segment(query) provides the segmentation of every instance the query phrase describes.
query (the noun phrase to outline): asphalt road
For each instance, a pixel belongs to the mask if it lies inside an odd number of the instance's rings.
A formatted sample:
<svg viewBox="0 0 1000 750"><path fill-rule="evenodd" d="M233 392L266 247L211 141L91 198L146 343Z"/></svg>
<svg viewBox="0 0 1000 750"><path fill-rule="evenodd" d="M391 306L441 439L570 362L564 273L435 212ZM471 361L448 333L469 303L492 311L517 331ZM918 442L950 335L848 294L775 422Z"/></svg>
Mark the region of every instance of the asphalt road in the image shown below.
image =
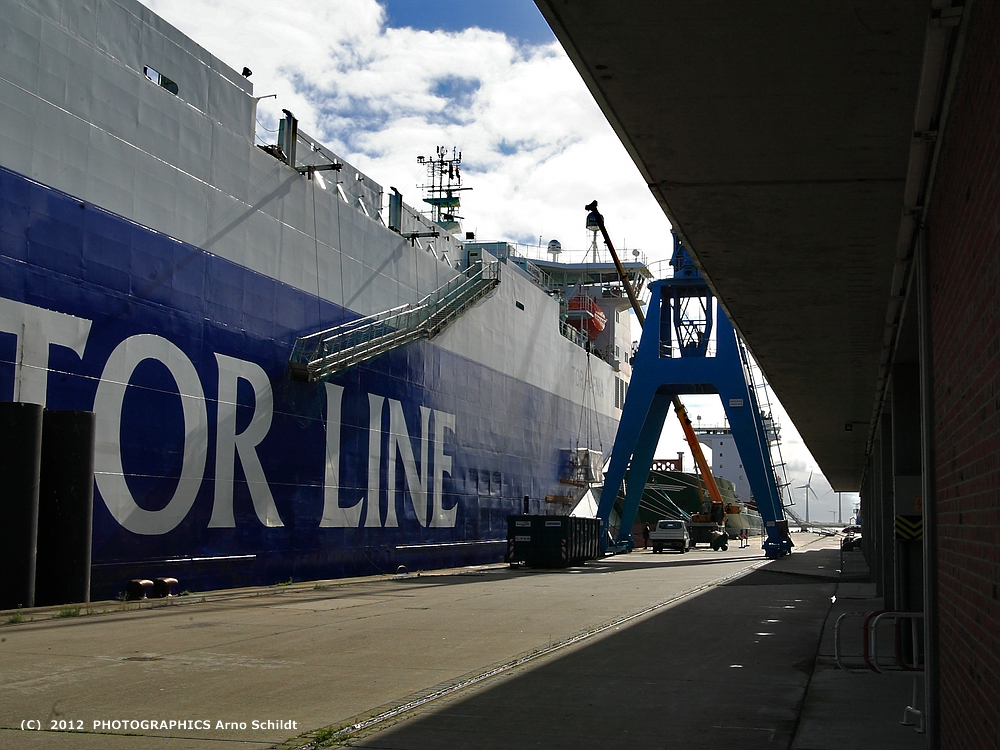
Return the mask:
<svg viewBox="0 0 1000 750"><path fill-rule="evenodd" d="M789 747L837 581L835 541L801 534L795 554L756 570L764 562L759 549L697 550L688 554L639 552L560 571L509 570L504 567L278 587L184 597L148 609L103 602L74 617L58 617L59 610L24 611L25 622L0 624L0 748L161 748L298 747L374 716L386 719L371 727L342 733L338 740L372 748L606 747L625 741L637 747L706 747L737 740L738 747ZM662 736L663 721L671 727L671 740ZM393 711L410 704L413 709L395 717Z"/></svg>

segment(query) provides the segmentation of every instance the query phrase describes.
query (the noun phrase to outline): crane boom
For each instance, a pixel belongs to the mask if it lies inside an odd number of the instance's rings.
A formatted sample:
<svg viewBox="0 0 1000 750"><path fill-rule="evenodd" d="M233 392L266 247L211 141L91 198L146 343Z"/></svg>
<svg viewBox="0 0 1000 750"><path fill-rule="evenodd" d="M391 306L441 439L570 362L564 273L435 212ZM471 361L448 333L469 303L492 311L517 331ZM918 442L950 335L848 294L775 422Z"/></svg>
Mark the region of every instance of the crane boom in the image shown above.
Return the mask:
<svg viewBox="0 0 1000 750"><path fill-rule="evenodd" d="M695 434L692 425L685 408L676 395L673 401L674 409L694 458L696 464L700 472L712 503L724 506L720 491Z"/></svg>

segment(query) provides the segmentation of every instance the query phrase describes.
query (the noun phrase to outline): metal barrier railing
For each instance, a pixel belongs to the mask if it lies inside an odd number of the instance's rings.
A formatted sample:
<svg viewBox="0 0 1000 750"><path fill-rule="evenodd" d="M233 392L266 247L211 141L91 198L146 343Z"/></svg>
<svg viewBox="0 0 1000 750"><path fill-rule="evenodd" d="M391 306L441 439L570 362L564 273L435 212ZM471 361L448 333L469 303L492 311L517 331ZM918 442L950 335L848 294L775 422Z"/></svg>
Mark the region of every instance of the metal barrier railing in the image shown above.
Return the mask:
<svg viewBox="0 0 1000 750"><path fill-rule="evenodd" d="M297 338L288 362L293 376L310 381L324 378L417 339L434 337L477 301L487 295L500 281L500 263L495 261L485 264L480 260L467 274L458 276L417 302L398 306L385 311L353 320L323 331Z"/></svg>
<svg viewBox="0 0 1000 750"><path fill-rule="evenodd" d="M575 344L581 347L586 348L588 340L587 336L578 329L573 326L569 325L565 320L560 323L560 333L566 338Z"/></svg>
<svg viewBox="0 0 1000 750"><path fill-rule="evenodd" d="M865 672L870 671L882 674L890 672L909 672L913 674L913 689L911 702L904 710L901 724L914 727L920 734L925 731L924 714L917 707L919 692L918 680L923 676L924 666L921 657L919 623L925 617L922 611L902 611L876 610L869 612L845 612L836 620L834 637L835 661L840 669L851 672ZM842 625L846 620L862 618L862 654L845 655L842 646ZM884 623L892 623L894 651L891 662L884 661L879 652L879 627ZM904 637L904 625L909 622L909 642ZM860 658L861 663L846 663L848 658ZM909 645L909 656L906 652Z"/></svg>

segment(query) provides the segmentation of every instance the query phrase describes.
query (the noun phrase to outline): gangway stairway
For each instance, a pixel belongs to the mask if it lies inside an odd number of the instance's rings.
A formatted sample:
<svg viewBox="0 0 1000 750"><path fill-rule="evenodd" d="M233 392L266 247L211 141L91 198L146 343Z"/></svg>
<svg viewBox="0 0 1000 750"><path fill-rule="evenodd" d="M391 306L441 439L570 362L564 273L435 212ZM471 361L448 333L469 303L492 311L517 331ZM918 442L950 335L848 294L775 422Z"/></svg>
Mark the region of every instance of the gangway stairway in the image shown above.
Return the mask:
<svg viewBox="0 0 1000 750"><path fill-rule="evenodd" d="M297 339L289 360L289 369L293 378L310 382L324 379L413 341L436 336L477 302L492 292L501 280L499 261L479 261L464 274L455 277L417 302L403 305Z"/></svg>

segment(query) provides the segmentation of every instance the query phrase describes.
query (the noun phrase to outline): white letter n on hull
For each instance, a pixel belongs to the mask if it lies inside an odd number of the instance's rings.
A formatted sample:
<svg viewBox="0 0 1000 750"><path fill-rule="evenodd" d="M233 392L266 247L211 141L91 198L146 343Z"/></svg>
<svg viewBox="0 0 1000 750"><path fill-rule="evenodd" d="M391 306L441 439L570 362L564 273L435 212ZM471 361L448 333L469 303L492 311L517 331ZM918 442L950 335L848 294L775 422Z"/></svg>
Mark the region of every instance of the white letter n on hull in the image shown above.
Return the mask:
<svg viewBox="0 0 1000 750"><path fill-rule="evenodd" d="M407 429L401 402L389 398L390 416L390 430L388 456L388 489L389 505L386 526L396 527L395 505L396 489L396 464L397 452L402 461L405 483L409 488L412 505L417 520L421 526L427 526L428 506L427 489L429 477L428 450L431 410L421 405L420 468L416 468L411 441Z"/></svg>

